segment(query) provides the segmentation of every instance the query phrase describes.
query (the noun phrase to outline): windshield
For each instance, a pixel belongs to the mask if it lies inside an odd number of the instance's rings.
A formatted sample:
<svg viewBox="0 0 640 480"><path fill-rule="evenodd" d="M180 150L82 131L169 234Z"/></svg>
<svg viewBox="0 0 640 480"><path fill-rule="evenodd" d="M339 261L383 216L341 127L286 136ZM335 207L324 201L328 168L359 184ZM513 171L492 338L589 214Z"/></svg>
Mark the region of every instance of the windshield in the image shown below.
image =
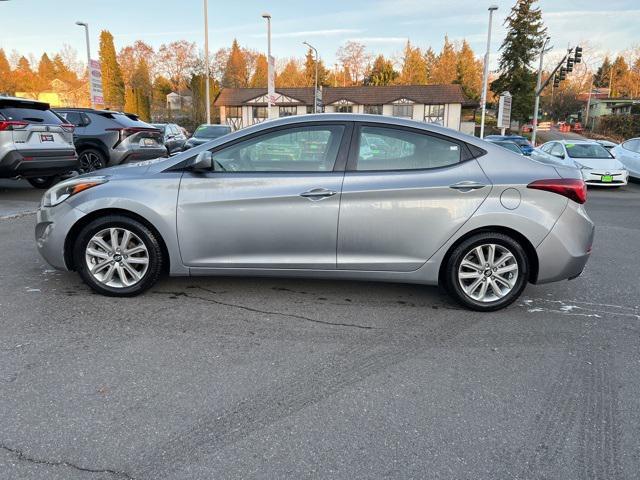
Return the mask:
<svg viewBox="0 0 640 480"><path fill-rule="evenodd" d="M194 137L201 138L205 138L212 139L217 138L226 134L230 132L230 128L226 126L218 126L202 125L197 128L193 135Z"/></svg>
<svg viewBox="0 0 640 480"><path fill-rule="evenodd" d="M568 153L570 157L575 158L597 158L608 159L612 157L605 148L599 144L593 143L595 144L565 144Z"/></svg>
<svg viewBox="0 0 640 480"><path fill-rule="evenodd" d="M502 147L517 153L520 154L522 153L518 146L512 142L496 142L498 145Z"/></svg>
<svg viewBox="0 0 640 480"><path fill-rule="evenodd" d="M520 146L530 146L529 142L524 138L510 138L509 140L515 143Z"/></svg>

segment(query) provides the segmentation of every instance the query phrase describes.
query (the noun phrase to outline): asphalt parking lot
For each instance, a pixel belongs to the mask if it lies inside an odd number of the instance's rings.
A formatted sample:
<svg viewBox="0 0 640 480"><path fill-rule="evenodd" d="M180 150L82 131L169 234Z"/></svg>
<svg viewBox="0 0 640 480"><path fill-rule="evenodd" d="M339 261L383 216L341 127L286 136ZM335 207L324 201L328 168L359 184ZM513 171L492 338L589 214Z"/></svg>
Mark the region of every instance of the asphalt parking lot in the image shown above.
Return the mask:
<svg viewBox="0 0 640 480"><path fill-rule="evenodd" d="M132 299L113 299L92 294L75 274L52 271L37 254L33 238L34 209L40 194L23 183L0 182L0 478L19 479L401 478L482 479L636 479L640 470L640 185L590 191L587 209L597 226L593 255L582 277L572 281L527 288L521 300L506 310L487 315L461 310L436 288L397 284L265 279L163 279L148 294Z"/></svg>

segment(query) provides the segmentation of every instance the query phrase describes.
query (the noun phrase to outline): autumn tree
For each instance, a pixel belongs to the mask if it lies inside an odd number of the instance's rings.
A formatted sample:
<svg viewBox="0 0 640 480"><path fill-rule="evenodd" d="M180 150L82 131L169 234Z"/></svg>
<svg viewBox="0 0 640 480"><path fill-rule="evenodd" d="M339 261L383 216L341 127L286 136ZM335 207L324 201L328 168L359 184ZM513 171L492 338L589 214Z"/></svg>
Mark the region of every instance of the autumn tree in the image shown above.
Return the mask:
<svg viewBox="0 0 640 480"><path fill-rule="evenodd" d="M161 74L168 78L174 91L178 91L186 87L192 70L198 61L197 57L195 44L184 40L181 40L161 45L158 51L157 58L157 71Z"/></svg>
<svg viewBox="0 0 640 480"><path fill-rule="evenodd" d="M401 72L398 79L398 83L408 85L422 85L427 83L427 72L425 59L419 47L413 47L409 41L407 41L404 50Z"/></svg>
<svg viewBox="0 0 640 480"><path fill-rule="evenodd" d="M16 90L26 92L36 98L39 92L43 90L43 85L38 76L33 71L29 61L25 56L21 56L18 60L18 62L14 72L15 86Z"/></svg>
<svg viewBox="0 0 640 480"><path fill-rule="evenodd" d="M38 75L43 82L50 83L55 77L55 68L53 63L47 54L48 53L43 53L40 59L38 66Z"/></svg>
<svg viewBox="0 0 640 480"><path fill-rule="evenodd" d="M105 105L111 108L120 109L124 106L124 83L121 71L117 61L116 53L112 35L108 30L103 30L100 35L99 48L99 55L101 66L103 94Z"/></svg>
<svg viewBox="0 0 640 480"><path fill-rule="evenodd" d="M481 62L476 59L472 49L466 40L464 40L457 56L456 69L456 78L455 82L461 85L466 95L470 98L476 100L480 99L482 79L482 71L483 67Z"/></svg>
<svg viewBox="0 0 640 480"><path fill-rule="evenodd" d="M246 87L248 83L248 73L245 55L238 43L236 39L234 39L227 60L226 65L222 79L222 87L239 88Z"/></svg>
<svg viewBox="0 0 640 480"><path fill-rule="evenodd" d="M0 94L8 94L13 95L15 87L12 70L5 54L4 50L0 47Z"/></svg>
<svg viewBox="0 0 640 480"><path fill-rule="evenodd" d="M260 54L256 59L255 66L251 78L249 86L255 88L266 88L268 80L268 64L266 56L264 54Z"/></svg>
<svg viewBox="0 0 640 480"><path fill-rule="evenodd" d="M499 65L500 76L491 83L491 90L497 95L504 91L510 92L512 96L512 118L516 120L525 120L529 118L533 109L536 75L530 66L539 53L546 30L542 22L541 9L534 6L537 0L518 0L505 21L507 28L507 33L500 48L501 54Z"/></svg>
<svg viewBox="0 0 640 480"><path fill-rule="evenodd" d="M336 56L341 63L345 72L348 71L350 75L351 84L357 84L360 79L364 77L364 73L368 62L369 62L370 56L366 51L365 45L361 43L353 41L348 41L338 49Z"/></svg>
<svg viewBox="0 0 640 480"><path fill-rule="evenodd" d="M381 54L376 57L376 58L369 74L365 80L365 85L383 86L392 84L396 80L399 75L394 69L392 61L386 58Z"/></svg>
<svg viewBox="0 0 640 480"><path fill-rule="evenodd" d="M172 84L166 77L159 75L153 80L152 89L152 115L155 117L162 117L166 116L166 97L172 90Z"/></svg>
<svg viewBox="0 0 640 480"><path fill-rule="evenodd" d="M295 87L304 85L304 73L301 69L297 60L293 58L288 60L283 69L277 74L276 84L280 87Z"/></svg>
<svg viewBox="0 0 640 480"><path fill-rule="evenodd" d="M451 84L458 78L457 65L457 54L454 45L449 41L448 36L445 36L443 48L437 58L431 74L431 81L435 84Z"/></svg>
<svg viewBox="0 0 640 480"><path fill-rule="evenodd" d="M619 97L628 95L631 89L629 87L629 67L623 56L618 55L611 66L610 83L610 97Z"/></svg>
<svg viewBox="0 0 640 480"><path fill-rule="evenodd" d="M433 49L430 47L424 52L424 58L426 74L427 84L435 83L432 80L435 67L437 60L437 56Z"/></svg>

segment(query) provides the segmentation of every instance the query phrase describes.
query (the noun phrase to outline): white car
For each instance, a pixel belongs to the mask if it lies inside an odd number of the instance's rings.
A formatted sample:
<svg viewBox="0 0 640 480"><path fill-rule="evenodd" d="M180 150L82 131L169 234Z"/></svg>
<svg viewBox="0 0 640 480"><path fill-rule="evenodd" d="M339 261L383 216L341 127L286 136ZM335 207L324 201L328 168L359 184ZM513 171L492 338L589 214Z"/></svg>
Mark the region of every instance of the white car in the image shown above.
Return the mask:
<svg viewBox="0 0 640 480"><path fill-rule="evenodd" d="M629 175L634 178L640 179L640 138L632 138L613 148L611 152L625 167L629 171Z"/></svg>
<svg viewBox="0 0 640 480"><path fill-rule="evenodd" d="M623 186L628 183L629 172L621 162L611 154L598 142L589 140L557 140L548 142L539 147L541 151L558 159L558 163L564 165L574 164L581 172L586 185L608 186L615 187Z"/></svg>

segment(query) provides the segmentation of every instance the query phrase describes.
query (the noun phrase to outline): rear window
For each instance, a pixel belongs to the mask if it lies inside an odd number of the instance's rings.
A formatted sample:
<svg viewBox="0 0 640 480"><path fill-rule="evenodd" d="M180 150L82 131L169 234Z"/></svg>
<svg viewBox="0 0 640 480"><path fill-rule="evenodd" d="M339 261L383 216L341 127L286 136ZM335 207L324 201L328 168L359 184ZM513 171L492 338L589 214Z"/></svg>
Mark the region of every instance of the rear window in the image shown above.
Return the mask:
<svg viewBox="0 0 640 480"><path fill-rule="evenodd" d="M55 124L55 125L63 123L62 119L50 110L43 110L35 108L25 108L17 106L0 106L0 115L6 120L15 120L39 124Z"/></svg>
<svg viewBox="0 0 640 480"><path fill-rule="evenodd" d="M226 126L217 126L203 125L198 127L192 136L199 138L207 138L212 139L217 138L226 134L230 132L230 127Z"/></svg>
<svg viewBox="0 0 640 480"><path fill-rule="evenodd" d="M100 112L98 114L104 117L113 119L120 125L125 128L133 127L136 128L156 128L151 125L135 118L135 116L130 116L117 112Z"/></svg>

